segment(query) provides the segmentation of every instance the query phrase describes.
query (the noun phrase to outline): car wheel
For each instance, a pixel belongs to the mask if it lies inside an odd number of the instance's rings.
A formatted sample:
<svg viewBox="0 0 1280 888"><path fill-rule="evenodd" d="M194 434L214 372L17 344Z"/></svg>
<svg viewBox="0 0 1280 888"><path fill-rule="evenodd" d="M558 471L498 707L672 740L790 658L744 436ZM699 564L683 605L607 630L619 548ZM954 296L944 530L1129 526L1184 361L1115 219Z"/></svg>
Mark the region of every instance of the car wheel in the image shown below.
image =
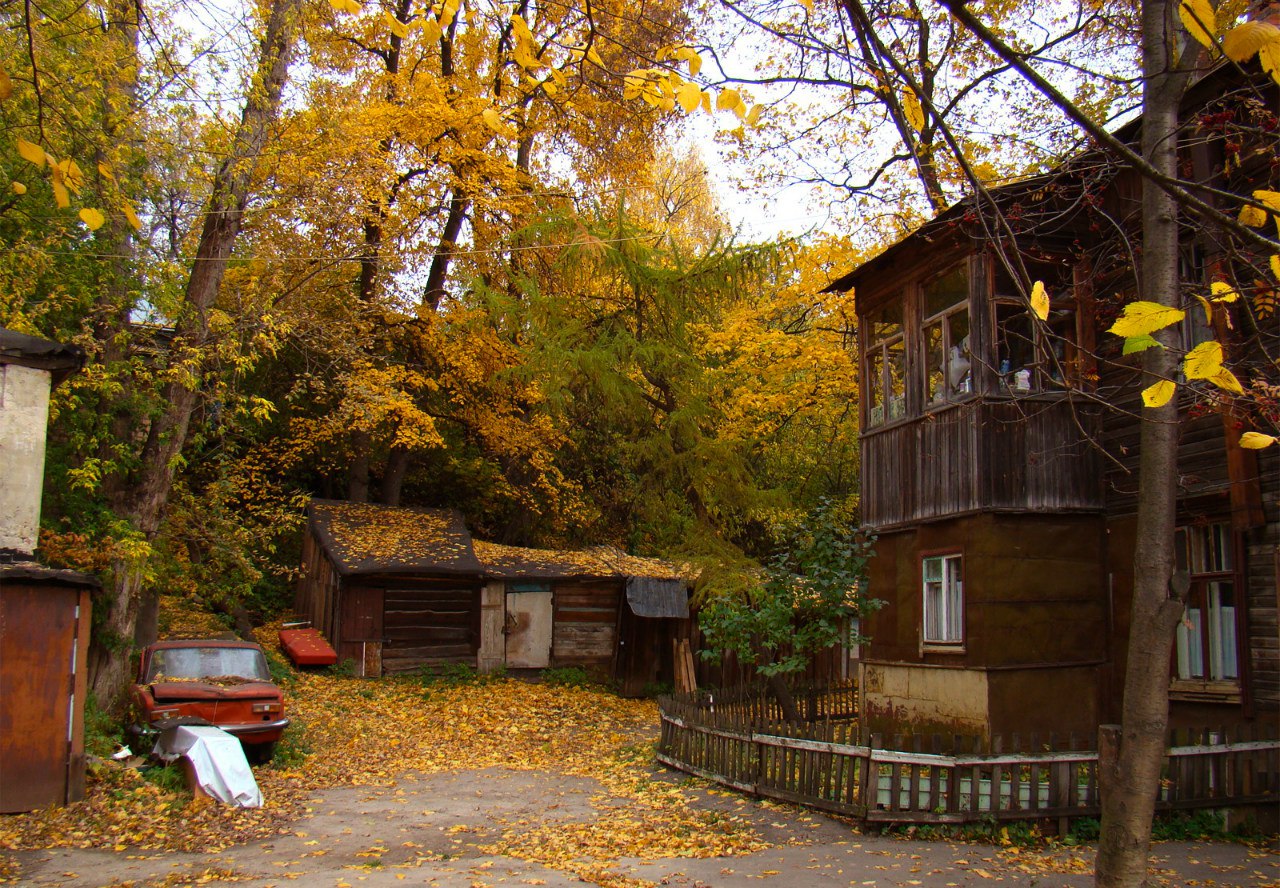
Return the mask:
<svg viewBox="0 0 1280 888"><path fill-rule="evenodd" d="M251 744L243 744L247 759L251 764L260 765L269 764L273 758L276 742L272 742Z"/></svg>

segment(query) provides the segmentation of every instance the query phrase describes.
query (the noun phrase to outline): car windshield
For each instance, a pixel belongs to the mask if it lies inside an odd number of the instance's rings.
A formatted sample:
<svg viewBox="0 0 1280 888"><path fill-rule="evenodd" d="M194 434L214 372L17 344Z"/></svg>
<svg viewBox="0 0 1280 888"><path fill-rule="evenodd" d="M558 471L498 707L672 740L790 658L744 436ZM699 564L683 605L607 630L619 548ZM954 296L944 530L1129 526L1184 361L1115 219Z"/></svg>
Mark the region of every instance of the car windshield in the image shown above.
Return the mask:
<svg viewBox="0 0 1280 888"><path fill-rule="evenodd" d="M208 647L161 648L152 653L147 678L150 682L159 677L193 679L228 676L257 680L270 680L270 675L262 651L250 648Z"/></svg>

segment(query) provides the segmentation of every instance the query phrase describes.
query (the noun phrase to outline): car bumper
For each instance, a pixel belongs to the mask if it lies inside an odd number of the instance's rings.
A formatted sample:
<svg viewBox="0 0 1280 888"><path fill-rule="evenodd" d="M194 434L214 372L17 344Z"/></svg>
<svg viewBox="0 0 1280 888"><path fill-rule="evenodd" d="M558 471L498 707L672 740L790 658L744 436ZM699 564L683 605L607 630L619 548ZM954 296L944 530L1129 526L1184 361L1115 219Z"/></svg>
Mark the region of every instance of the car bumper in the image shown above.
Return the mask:
<svg viewBox="0 0 1280 888"><path fill-rule="evenodd" d="M259 723L224 725L215 725L221 729L246 742L268 742L278 739L284 730L290 723L289 718L283 718L276 721Z"/></svg>

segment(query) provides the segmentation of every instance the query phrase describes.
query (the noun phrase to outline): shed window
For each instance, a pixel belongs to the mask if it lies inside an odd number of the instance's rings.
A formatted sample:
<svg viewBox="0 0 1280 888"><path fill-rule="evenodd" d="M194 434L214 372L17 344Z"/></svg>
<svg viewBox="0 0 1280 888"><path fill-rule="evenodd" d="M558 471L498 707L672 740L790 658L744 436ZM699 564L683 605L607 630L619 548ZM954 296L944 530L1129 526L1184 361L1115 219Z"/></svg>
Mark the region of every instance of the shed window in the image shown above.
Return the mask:
<svg viewBox="0 0 1280 888"><path fill-rule="evenodd" d="M923 607L923 640L926 645L958 645L963 643L964 608L962 558L960 554L926 556L922 561Z"/></svg>
<svg viewBox="0 0 1280 888"><path fill-rule="evenodd" d="M1240 655L1238 649L1236 596L1240 585L1235 571L1234 536L1226 523L1204 525L1179 529L1176 550L1180 569L1188 571L1191 581L1184 618L1177 630L1177 679L1182 682L1238 684Z"/></svg>
<svg viewBox="0 0 1280 888"><path fill-rule="evenodd" d="M867 315L868 331L865 348L866 360L866 382L867 426L874 426L905 416L905 360L903 326L903 304L900 298Z"/></svg>
<svg viewBox="0 0 1280 888"><path fill-rule="evenodd" d="M924 320L923 338L926 404L934 404L954 399L972 392L971 357L969 351L969 280L967 265L961 264L925 285L922 290Z"/></svg>

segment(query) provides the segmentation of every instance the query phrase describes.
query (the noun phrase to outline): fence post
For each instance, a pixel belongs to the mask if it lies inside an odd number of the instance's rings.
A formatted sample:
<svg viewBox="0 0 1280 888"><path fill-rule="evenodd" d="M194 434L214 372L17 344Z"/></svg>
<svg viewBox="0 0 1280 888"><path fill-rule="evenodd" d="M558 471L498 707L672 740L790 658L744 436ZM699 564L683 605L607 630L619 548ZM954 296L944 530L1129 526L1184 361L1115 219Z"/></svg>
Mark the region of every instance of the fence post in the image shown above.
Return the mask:
<svg viewBox="0 0 1280 888"><path fill-rule="evenodd" d="M1121 726L1112 724L1099 725L1098 736L1098 778L1099 800L1103 799L1114 784L1117 774L1121 736Z"/></svg>

